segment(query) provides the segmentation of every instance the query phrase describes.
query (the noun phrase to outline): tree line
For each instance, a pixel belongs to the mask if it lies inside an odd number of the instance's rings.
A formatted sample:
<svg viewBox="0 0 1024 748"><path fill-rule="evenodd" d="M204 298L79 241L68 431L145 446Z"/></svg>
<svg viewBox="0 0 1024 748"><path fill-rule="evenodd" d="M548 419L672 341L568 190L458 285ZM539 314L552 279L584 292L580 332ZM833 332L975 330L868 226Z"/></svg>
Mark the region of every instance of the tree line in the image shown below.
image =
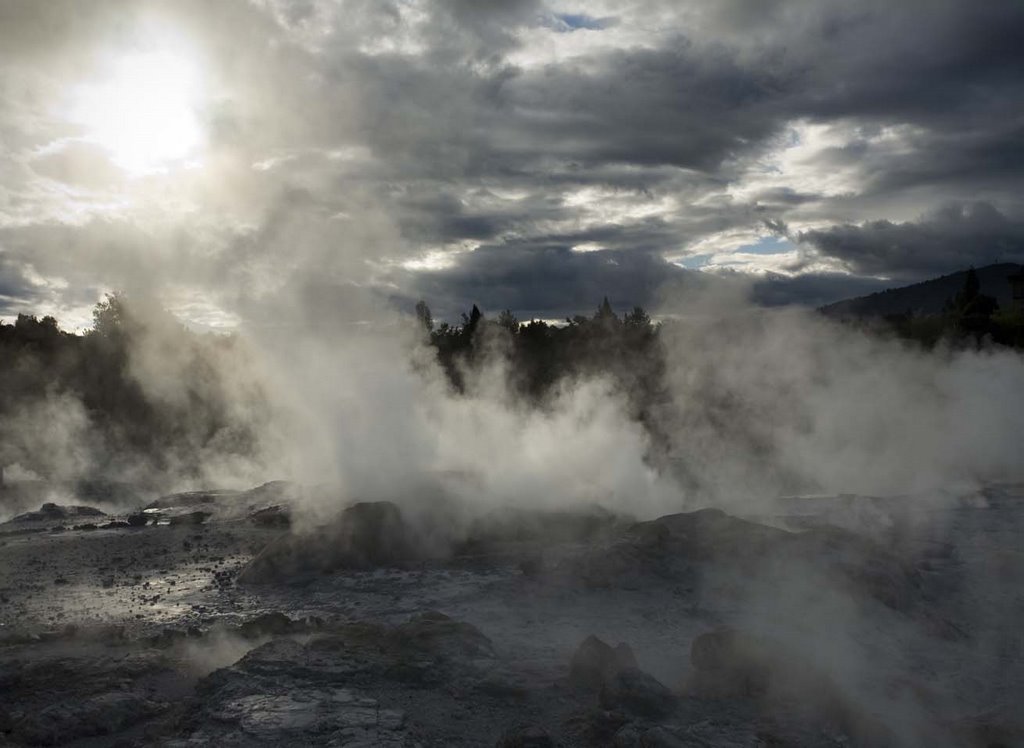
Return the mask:
<svg viewBox="0 0 1024 748"><path fill-rule="evenodd" d="M275 404L255 374L245 346L234 335L194 333L162 309L142 311L122 295L112 294L94 307L92 328L83 334L64 332L52 316L19 315L13 324L0 323L0 468L17 464L46 478L60 478L84 467L94 475L200 475L204 461L213 456L257 459ZM556 324L537 319L521 323L510 309L489 318L474 304L457 325L435 321L425 300L416 304L413 317L420 341L432 352L453 393L466 393L497 364L512 394L535 407L543 407L569 381L603 376L625 399L632 417L645 426L656 442L668 436L660 434L654 414L669 401L662 327L639 305L619 316L605 297L591 315L576 315ZM942 314L929 317L897 314L866 326L872 332L898 336L930 347L944 341L953 346L1000 344L1024 347L1024 323L1019 312L1001 311L993 298L981 294L976 275L970 272L961 291L949 300ZM69 464L68 451L80 452L78 462Z"/></svg>
<svg viewBox="0 0 1024 748"><path fill-rule="evenodd" d="M60 479L110 475L156 476L170 472L180 476L199 475L204 460L213 452L241 457L256 452L262 426L269 417L269 399L256 383L229 373L244 369L245 350L233 336L202 334L188 330L166 311L148 309L144 315L121 294L111 294L94 308L92 329L81 335L62 331L54 318L20 314L12 324L0 324L0 469L16 464L45 478Z"/></svg>
<svg viewBox="0 0 1024 748"><path fill-rule="evenodd" d="M637 407L643 408L639 393L656 391L664 363L659 351L660 341L659 328L643 308L638 306L619 317L605 297L592 316L575 315L556 325L538 319L522 324L510 310L501 311L492 319L486 318L477 305L462 315L462 324L453 326L446 322L435 326L429 307L422 300L415 307L416 318L455 391L465 391L467 374L478 364L498 357L505 362L510 386L519 394L538 402L544 400L558 383L567 378L600 375L611 377L624 391L638 394Z"/></svg>

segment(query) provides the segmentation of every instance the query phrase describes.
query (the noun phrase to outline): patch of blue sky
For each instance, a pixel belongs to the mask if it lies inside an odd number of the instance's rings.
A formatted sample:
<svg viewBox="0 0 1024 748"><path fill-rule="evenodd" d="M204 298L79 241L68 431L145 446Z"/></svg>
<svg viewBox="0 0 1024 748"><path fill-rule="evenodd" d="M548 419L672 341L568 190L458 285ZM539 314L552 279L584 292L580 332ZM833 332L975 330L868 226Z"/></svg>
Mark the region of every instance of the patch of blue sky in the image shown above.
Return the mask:
<svg viewBox="0 0 1024 748"><path fill-rule="evenodd" d="M585 14L557 13L554 16L556 20L560 22L557 26L558 30L565 32L570 32L582 29L585 30L603 30L613 26L617 23L617 19L613 17L608 17L596 18Z"/></svg>
<svg viewBox="0 0 1024 748"><path fill-rule="evenodd" d="M691 270L700 268L706 266L713 255L709 253L707 254L697 254L675 261L675 264L680 267Z"/></svg>
<svg viewBox="0 0 1024 748"><path fill-rule="evenodd" d="M794 250L794 245L787 239L774 236L766 236L760 238L755 243L739 247L736 251L742 253L766 255L782 254Z"/></svg>

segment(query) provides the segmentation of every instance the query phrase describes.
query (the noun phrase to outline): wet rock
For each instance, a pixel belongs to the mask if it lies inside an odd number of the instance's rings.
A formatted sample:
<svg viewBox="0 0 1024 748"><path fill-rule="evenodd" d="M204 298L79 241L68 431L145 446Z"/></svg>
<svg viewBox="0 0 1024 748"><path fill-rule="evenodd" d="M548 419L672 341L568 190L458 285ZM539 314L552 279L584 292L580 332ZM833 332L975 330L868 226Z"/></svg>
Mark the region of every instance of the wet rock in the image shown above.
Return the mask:
<svg viewBox="0 0 1024 748"><path fill-rule="evenodd" d="M393 709L381 709L378 701L343 688L298 688L286 693L255 693L227 700L214 706L209 713L210 718L219 722L236 724L239 731L253 740L279 745L304 740L321 742L327 736L352 739L377 737L398 740L405 721L404 712Z"/></svg>
<svg viewBox="0 0 1024 748"><path fill-rule="evenodd" d="M557 744L543 728L538 726L517 726L505 732L495 744L495 748L554 748Z"/></svg>
<svg viewBox="0 0 1024 748"><path fill-rule="evenodd" d="M434 613L426 613L394 627L365 624L346 624L327 627L294 621L289 632L294 633L302 626L305 631L320 632L305 645L289 638L279 638L253 650L235 665L235 669L253 675L281 678L299 677L320 683L350 683L354 673L418 688L443 684L471 690L493 671L494 655L490 640L471 625Z"/></svg>
<svg viewBox="0 0 1024 748"><path fill-rule="evenodd" d="M616 709L634 714L652 717L662 717L671 713L677 707L678 699L669 689L647 673L635 667L629 667L619 671L607 679L602 686L599 698L601 706L606 709Z"/></svg>
<svg viewBox="0 0 1024 748"><path fill-rule="evenodd" d="M87 651L89 642L104 644L101 655L68 655L69 646L35 648L22 659L4 658L0 663L0 711L6 735L15 745L70 745L84 739L112 735L164 713L169 705L153 694L146 684L159 681L170 684L176 678L159 655L149 652L119 650L113 634L101 627L93 631L74 631L76 650ZM40 642L69 641L70 631L66 630L38 638Z"/></svg>
<svg viewBox="0 0 1024 748"><path fill-rule="evenodd" d="M367 568L377 566L400 566L417 557L415 545L397 506L389 502L356 503L344 511L337 522L308 534L298 535L286 534L272 542L249 563L238 577L239 583L256 584L279 582L314 573L323 573L346 568Z"/></svg>
<svg viewBox="0 0 1024 748"><path fill-rule="evenodd" d="M485 673L494 659L489 640L474 627L438 613L426 613L395 627L364 623L339 624L325 628L305 643L283 636L250 651L236 663L202 679L184 721L183 740L228 745L292 745L403 746L411 744L404 714L389 694L405 693L403 704L409 704L409 694L422 694L436 710L438 698L451 691L468 693L469 685ZM282 627L285 619L275 618Z"/></svg>
<svg viewBox="0 0 1024 748"><path fill-rule="evenodd" d="M621 642L614 648L595 636L590 635L578 647L570 662L570 680L579 685L598 689L611 677L623 669L637 667L636 659L629 645Z"/></svg>
<svg viewBox="0 0 1024 748"><path fill-rule="evenodd" d="M112 734L151 717L165 710L167 705L152 701L134 692L116 691L78 699L70 699L49 705L37 712L32 712L12 721L12 733L16 740L33 745L63 745L79 739Z"/></svg>

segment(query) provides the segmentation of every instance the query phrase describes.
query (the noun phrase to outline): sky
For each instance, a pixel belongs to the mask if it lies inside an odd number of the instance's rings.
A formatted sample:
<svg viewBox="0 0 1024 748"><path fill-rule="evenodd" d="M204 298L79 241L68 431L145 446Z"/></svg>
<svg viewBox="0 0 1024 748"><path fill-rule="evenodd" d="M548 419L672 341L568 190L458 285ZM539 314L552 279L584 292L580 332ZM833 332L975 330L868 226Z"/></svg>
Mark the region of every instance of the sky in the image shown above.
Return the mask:
<svg viewBox="0 0 1024 748"><path fill-rule="evenodd" d="M109 290L152 296L195 326L218 329L271 324L282 305L301 299L323 317L356 320L368 304L409 310L422 297L440 318L454 319L471 305L551 320L592 310L606 294L617 308L656 304L662 289L716 276L748 281L755 301L815 305L993 262L1024 262L1024 4L1016 0L626 0L622 1L470 0L0 0L0 318L27 312L56 315L67 329L86 327L94 304Z"/></svg>

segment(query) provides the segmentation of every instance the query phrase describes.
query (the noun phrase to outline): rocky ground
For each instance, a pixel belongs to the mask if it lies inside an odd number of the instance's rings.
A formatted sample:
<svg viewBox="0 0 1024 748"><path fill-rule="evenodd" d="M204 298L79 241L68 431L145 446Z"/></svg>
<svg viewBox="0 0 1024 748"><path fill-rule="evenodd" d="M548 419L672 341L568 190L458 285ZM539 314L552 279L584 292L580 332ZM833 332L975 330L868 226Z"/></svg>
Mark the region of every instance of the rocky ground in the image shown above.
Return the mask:
<svg viewBox="0 0 1024 748"><path fill-rule="evenodd" d="M1024 721L1018 706L1024 693L1024 552L1024 486L995 486L951 498L834 496L782 500L746 520L709 509L638 522L603 511L464 513L452 504L358 504L320 523L291 523L302 510L303 488L277 482L250 490L179 493L144 505L43 502L0 525L0 745L671 746L1024 745Z"/></svg>

